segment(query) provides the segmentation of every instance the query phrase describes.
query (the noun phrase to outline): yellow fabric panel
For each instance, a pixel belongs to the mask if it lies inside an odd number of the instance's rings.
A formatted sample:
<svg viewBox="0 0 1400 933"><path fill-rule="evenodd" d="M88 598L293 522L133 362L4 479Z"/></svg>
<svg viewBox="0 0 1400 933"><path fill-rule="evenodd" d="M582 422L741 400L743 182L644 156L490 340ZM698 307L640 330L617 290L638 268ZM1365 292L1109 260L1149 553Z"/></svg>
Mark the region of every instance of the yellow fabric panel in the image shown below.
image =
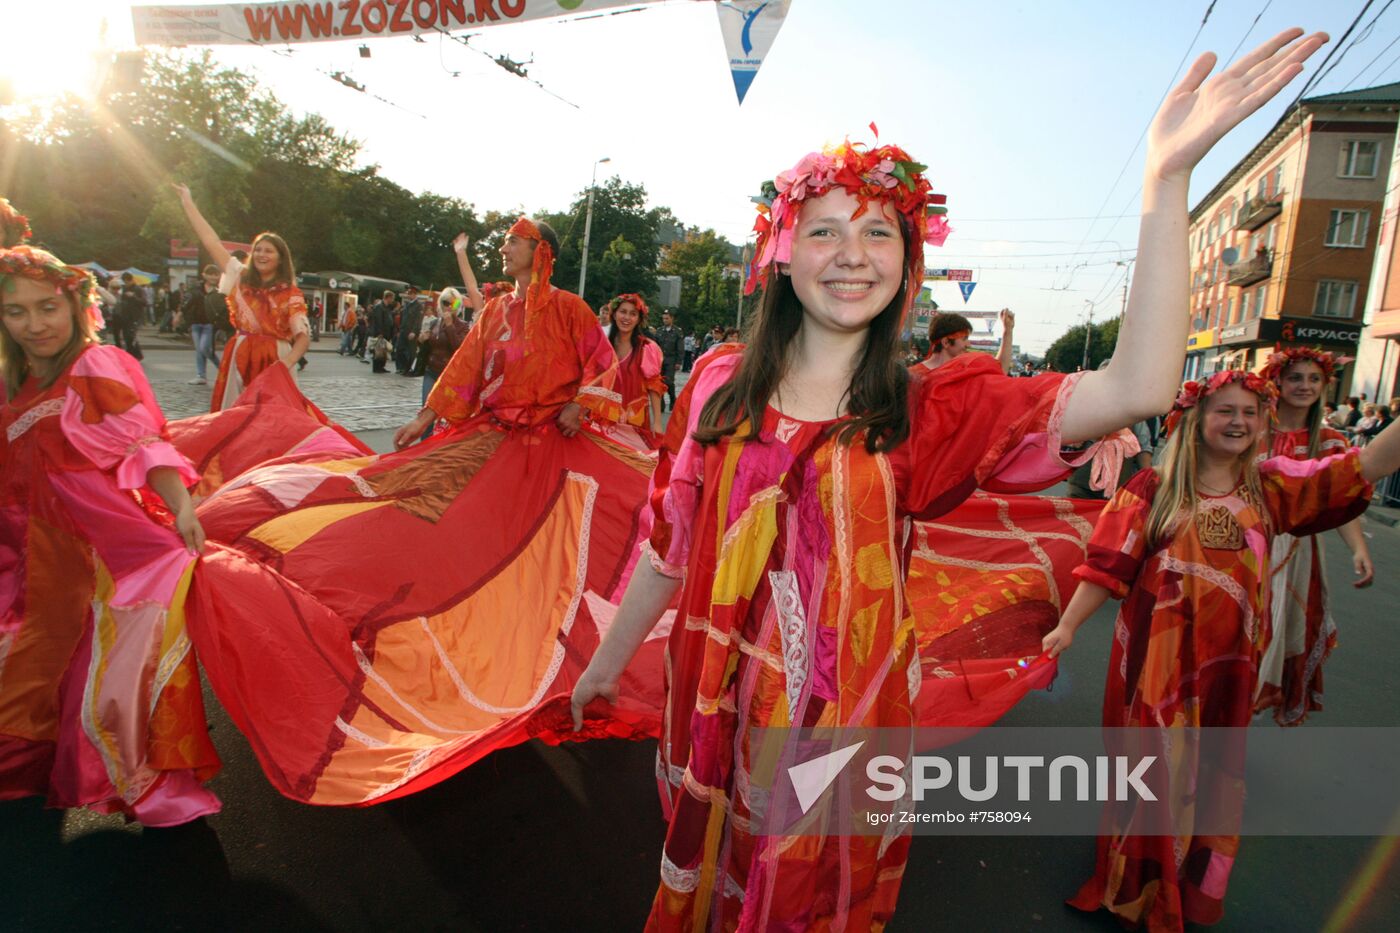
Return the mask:
<svg viewBox="0 0 1400 933"><path fill-rule="evenodd" d="M364 501L315 506L286 513L263 524L249 533L249 537L259 541L285 554L291 551L331 524L367 511L393 505L392 501Z"/></svg>
<svg viewBox="0 0 1400 933"><path fill-rule="evenodd" d="M472 595L437 615L403 620L380 631L374 643L373 675L365 683L365 696L416 733L400 734L361 707L350 724L372 739L404 749L404 754L385 759L383 751L364 754L365 759L407 768L415 750L440 744L442 740L474 734L510 718L531 702L550 670L562 625L583 594L577 584L581 538L589 513L590 482L571 479L531 541L515 559ZM317 802L330 802L326 795L335 793L336 774L358 774L354 783L363 786L363 763L355 763L363 743L352 738L335 756L318 785ZM385 775L385 783L401 776ZM549 589L543 581L558 581ZM450 755L450 746L439 751Z"/></svg>

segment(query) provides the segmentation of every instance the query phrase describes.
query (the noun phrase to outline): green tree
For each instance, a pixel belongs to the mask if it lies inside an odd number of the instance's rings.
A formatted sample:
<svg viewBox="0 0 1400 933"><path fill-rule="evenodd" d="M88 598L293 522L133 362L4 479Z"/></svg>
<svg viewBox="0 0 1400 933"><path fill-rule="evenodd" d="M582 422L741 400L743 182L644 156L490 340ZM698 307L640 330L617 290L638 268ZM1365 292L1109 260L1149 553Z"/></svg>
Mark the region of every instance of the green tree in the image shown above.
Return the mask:
<svg viewBox="0 0 1400 933"><path fill-rule="evenodd" d="M727 327L733 323L741 283L738 278L725 274L726 267L737 258L739 250L712 230L688 231L684 237L664 249L658 270L661 275L675 275L681 278L681 306L677 314L678 325L686 330L707 330L717 323Z"/></svg>
<svg viewBox="0 0 1400 933"><path fill-rule="evenodd" d="M1046 359L1058 372L1076 372L1083 363L1085 344L1085 326L1081 324L1072 327L1052 344L1045 354ZM1094 369L1111 356L1116 345L1120 320L1116 317L1101 324L1093 324L1089 337L1089 369Z"/></svg>

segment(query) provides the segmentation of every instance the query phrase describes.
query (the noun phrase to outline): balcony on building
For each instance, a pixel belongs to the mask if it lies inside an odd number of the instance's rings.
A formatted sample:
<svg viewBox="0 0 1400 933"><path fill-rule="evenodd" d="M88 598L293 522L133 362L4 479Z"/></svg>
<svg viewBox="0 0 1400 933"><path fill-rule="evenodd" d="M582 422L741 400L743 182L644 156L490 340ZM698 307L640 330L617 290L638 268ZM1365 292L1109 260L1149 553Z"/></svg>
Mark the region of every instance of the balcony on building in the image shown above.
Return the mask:
<svg viewBox="0 0 1400 933"><path fill-rule="evenodd" d="M1231 286L1246 287L1269 278L1272 273L1272 257L1268 251L1261 250L1253 258L1228 267L1227 283Z"/></svg>
<svg viewBox="0 0 1400 933"><path fill-rule="evenodd" d="M1267 198L1257 197L1247 201L1241 206L1235 225L1235 230L1253 231L1275 217L1281 212L1282 204L1282 190Z"/></svg>

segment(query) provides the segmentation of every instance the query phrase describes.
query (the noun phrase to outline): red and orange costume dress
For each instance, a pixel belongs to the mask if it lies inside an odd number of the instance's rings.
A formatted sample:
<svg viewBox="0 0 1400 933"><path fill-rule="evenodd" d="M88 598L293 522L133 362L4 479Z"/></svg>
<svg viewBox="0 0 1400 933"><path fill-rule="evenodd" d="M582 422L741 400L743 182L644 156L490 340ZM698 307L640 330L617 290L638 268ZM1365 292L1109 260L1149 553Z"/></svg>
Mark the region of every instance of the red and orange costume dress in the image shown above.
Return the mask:
<svg viewBox="0 0 1400 933"><path fill-rule="evenodd" d="M212 392L210 410L216 412L233 403L261 372L273 365L290 358L292 342L298 335L310 333L305 300L301 291L293 284L280 284L265 288L246 285L241 279L245 266L235 258L231 258L220 283L220 290L228 296L229 318L236 331L225 347Z"/></svg>
<svg viewBox="0 0 1400 933"><path fill-rule="evenodd" d="M1270 623L1266 628L1255 700L1255 712L1271 709L1279 725L1301 725L1311 711L1322 711L1323 665L1337 643L1337 626L1329 610L1322 535L1297 536L1284 533L1273 538L1270 569ZM1274 431L1268 456L1309 460L1309 432L1305 429L1294 431ZM1325 458L1347 450L1351 446L1343 433L1325 426L1320 431L1318 457Z"/></svg>
<svg viewBox="0 0 1400 933"><path fill-rule="evenodd" d="M1260 466L1264 502L1253 502L1243 485L1225 496L1203 497L1195 515L1181 524L1171 540L1149 551L1145 544L1147 518L1159 484L1157 471L1141 471L1107 504L1090 541L1087 560L1075 573L1079 578L1104 587L1123 602L1115 621L1102 718L1105 727L1180 728L1249 726L1260 646L1267 620L1271 538L1283 534L1306 535L1344 524L1364 511L1370 495L1355 451L1323 460L1270 459ZM1239 836L1207 835L1163 836L1131 835L1132 826L1113 825L1097 844L1096 873L1069 903L1085 911L1106 907L1127 924L1145 923L1151 931L1181 930L1185 923L1212 923L1221 919L1228 878L1238 850Z"/></svg>
<svg viewBox="0 0 1400 933"><path fill-rule="evenodd" d="M768 408L757 438L702 447L690 436L706 399L732 376L740 358L737 348L722 347L702 358L676 404L653 482L654 530L647 546L654 569L686 581L668 647L668 699L657 768L671 821L649 927L656 930L881 929L893 913L910 841L897 825L889 837L825 835L759 836L751 824L750 737L756 728L808 725L906 727L916 724L926 693L905 577L904 543L910 517L934 520L1004 473L1011 485L1063 474L1067 467L1059 458L1058 419L1075 382L1059 376L1009 380L992 358L967 354L910 386L911 436L891 453L868 454L861 440L844 446L831 435L832 423L799 422Z"/></svg>
<svg viewBox="0 0 1400 933"><path fill-rule="evenodd" d="M619 399L620 413L615 426L608 428L608 432L614 439L642 450L654 449L660 437L651 427L652 395L664 395L665 384L661 374L662 353L655 341L642 337L639 345L618 362L616 385Z"/></svg>
<svg viewBox="0 0 1400 933"><path fill-rule="evenodd" d="M119 348L93 345L86 349L52 385L40 389L32 376L0 412L0 708L0 799L39 794L56 807L87 806L105 812L121 812L149 826L175 825L219 810L219 802L202 784L220 765L207 735L199 675L185 625L184 603L196 562L173 527L174 518L146 481L150 469L171 467L190 485L198 478L193 467L167 440L163 418L139 364Z"/></svg>
<svg viewBox="0 0 1400 933"><path fill-rule="evenodd" d="M491 300L438 381L427 403L441 417L440 430L427 441L385 456L291 456L227 481L198 511L212 545L192 598L191 627L209 681L279 791L295 799L318 804L368 804L401 796L446 778L494 749L532 738L573 738L568 696L606 628L639 553L646 488L655 458L610 440L592 426L567 439L555 423L561 408L575 400L599 417L617 412L614 353L583 300L548 285L547 244L540 242L527 300L502 295ZM660 638L638 657L623 685L623 699L610 719L593 719L581 736L655 734L661 700Z"/></svg>

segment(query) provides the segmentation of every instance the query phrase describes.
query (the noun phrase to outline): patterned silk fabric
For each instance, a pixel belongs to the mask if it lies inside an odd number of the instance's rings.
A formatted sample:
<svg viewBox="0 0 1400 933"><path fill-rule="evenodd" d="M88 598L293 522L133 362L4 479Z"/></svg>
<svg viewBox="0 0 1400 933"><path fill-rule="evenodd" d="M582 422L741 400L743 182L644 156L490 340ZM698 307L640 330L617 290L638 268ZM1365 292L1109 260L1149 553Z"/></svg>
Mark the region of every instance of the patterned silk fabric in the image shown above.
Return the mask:
<svg viewBox="0 0 1400 933"><path fill-rule="evenodd" d="M615 390L616 357L595 316L581 297L550 287L538 310L512 295L499 296L489 302L439 378L426 403L443 420L461 422L486 409L503 425L532 425L552 420L564 405L574 400L590 413L606 421L619 421L621 399Z"/></svg>
<svg viewBox="0 0 1400 933"><path fill-rule="evenodd" d="M248 286L239 279L244 267L235 259L231 259L221 286L230 288L228 303L230 321L238 331L226 344L211 395L211 411L216 412L232 404L258 376L290 354L292 341L300 334L309 334L307 308L302 291L290 283L264 288Z"/></svg>
<svg viewBox="0 0 1400 933"><path fill-rule="evenodd" d="M279 791L297 800L330 805L363 805L395 798L440 782L493 750L533 738L558 741L604 736L646 737L657 732L662 687L660 634L639 651L626 676L619 704L591 716L581 735L573 732L567 698L616 611L645 535L644 504L655 455L614 440L607 425L591 422L567 438L553 421L569 400L618 411L613 352L592 314L579 298L554 289L535 313L504 297L491 302L440 378L428 403L447 425L427 441L381 457L303 448L227 480L198 509L211 545L191 598L191 629L210 683Z"/></svg>
<svg viewBox="0 0 1400 933"><path fill-rule="evenodd" d="M797 421L769 408L757 439L702 447L690 436L706 397L731 377L739 358L734 348L721 348L700 360L674 411L653 483L654 530L649 546L653 568L686 581L668 649L668 699L658 767L671 822L649 928L660 930L881 929L893 913L910 840L897 829L886 837L838 836L820 817L803 836L763 836L749 823L758 789L750 745L753 729L793 725L906 727L914 724L921 686L920 661L904 585L906 516L936 517L948 513L1009 462L1028 477L1036 444L1043 476L1063 473L1051 411L1062 410L1062 376L1008 380L990 358L966 357L911 386L912 437L888 456L837 443L827 425Z"/></svg>
<svg viewBox="0 0 1400 933"><path fill-rule="evenodd" d="M1267 628L1255 700L1256 712L1271 709L1279 725L1300 725L1311 711L1322 711L1323 664L1337 643L1337 626L1329 611L1322 536L1279 534L1273 539L1270 576L1270 624ZM1309 438L1307 429L1274 432L1269 456L1308 460ZM1325 427L1320 432L1319 456L1326 457L1344 451L1350 446L1341 432Z"/></svg>
<svg viewBox="0 0 1400 933"><path fill-rule="evenodd" d="M189 463L166 441L163 419L139 364L119 348L88 347L55 383L41 390L32 378L0 411L0 738L0 799L40 794L56 807L88 806L104 812L121 812L150 826L173 825L219 810L218 800L198 783L216 773L219 761L207 736L199 676L185 629L184 602L196 561L173 529L173 516L146 483L150 469L171 468L187 483L197 478Z"/></svg>
<svg viewBox="0 0 1400 933"><path fill-rule="evenodd" d="M1159 482L1155 470L1138 473L1107 505L1090 540L1087 558L1075 576L1106 588L1123 603L1116 618L1102 717L1105 727L1244 727L1250 723L1258 652L1267 625L1266 606L1271 538L1277 534L1309 534L1345 523L1364 511L1371 495L1355 451L1316 462L1274 458L1260 465L1264 503L1254 502L1242 486L1226 496L1203 498L1196 516L1183 522L1168 544L1149 551L1145 545L1147 518ZM1125 834L1131 827L1113 824L1110 834L1098 840L1096 873L1070 903L1086 911L1104 906L1128 923L1145 922L1150 930L1180 930L1185 922L1212 923L1221 919L1226 888L1239 843L1239 836L1197 835L1180 838ZM1177 785L1190 785L1198 810L1207 808L1212 781L1204 777Z"/></svg>

